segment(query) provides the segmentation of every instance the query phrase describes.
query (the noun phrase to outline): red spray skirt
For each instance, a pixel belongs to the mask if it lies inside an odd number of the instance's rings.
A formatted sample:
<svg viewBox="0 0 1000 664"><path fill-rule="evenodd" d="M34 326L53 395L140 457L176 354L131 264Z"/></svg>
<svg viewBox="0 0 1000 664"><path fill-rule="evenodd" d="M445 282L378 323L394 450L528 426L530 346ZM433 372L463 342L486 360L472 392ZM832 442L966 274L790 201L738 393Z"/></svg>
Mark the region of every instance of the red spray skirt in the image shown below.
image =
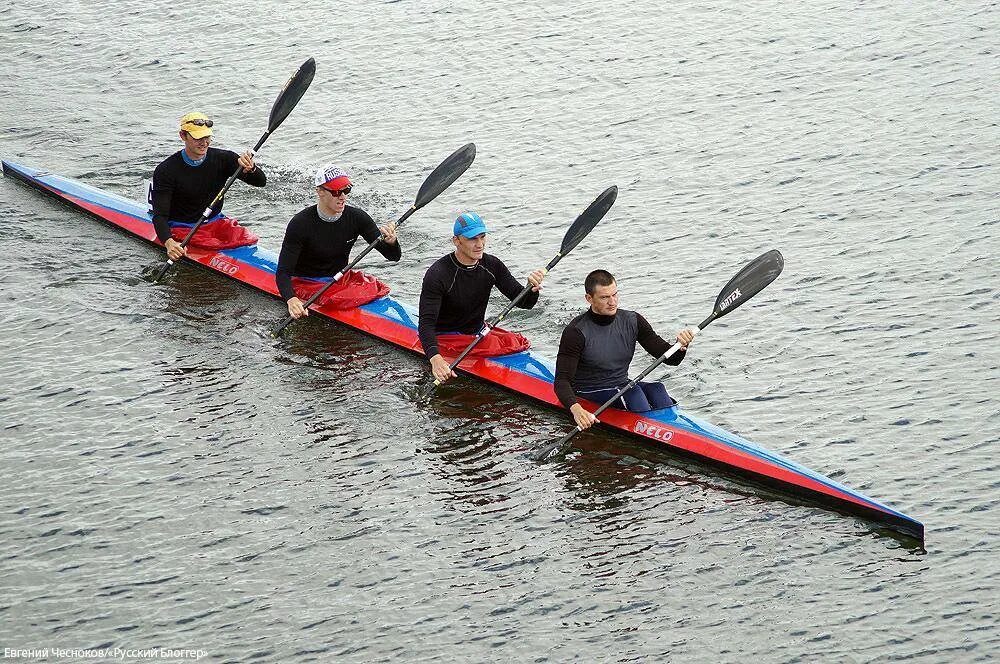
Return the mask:
<svg viewBox="0 0 1000 664"><path fill-rule="evenodd" d="M339 281L333 284L312 306L327 306L337 309L352 309L366 304L386 295L390 292L389 286L372 276L356 270L349 270ZM329 282L296 277L292 277L292 284L297 297L304 301L323 288Z"/></svg>
<svg viewBox="0 0 1000 664"><path fill-rule="evenodd" d="M524 351L530 349L530 341L521 334L500 328L495 328L482 339L469 354L468 358L485 357L494 357ZM475 335L463 334L455 334L437 335L438 348L441 355L447 357L456 357L475 339Z"/></svg>
<svg viewBox="0 0 1000 664"><path fill-rule="evenodd" d="M214 250L229 249L257 244L259 238L247 228L240 226L238 220L226 217L220 217L207 221L200 226L188 244L188 246ZM171 225L171 236L177 241L181 243L190 231L191 225Z"/></svg>

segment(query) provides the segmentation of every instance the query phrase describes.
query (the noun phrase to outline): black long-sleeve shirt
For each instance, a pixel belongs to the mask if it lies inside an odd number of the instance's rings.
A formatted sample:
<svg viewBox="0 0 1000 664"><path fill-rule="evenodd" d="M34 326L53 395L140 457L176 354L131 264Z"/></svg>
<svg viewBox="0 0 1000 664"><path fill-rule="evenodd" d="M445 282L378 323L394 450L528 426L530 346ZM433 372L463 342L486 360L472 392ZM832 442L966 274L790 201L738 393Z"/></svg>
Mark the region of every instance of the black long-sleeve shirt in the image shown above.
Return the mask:
<svg viewBox="0 0 1000 664"><path fill-rule="evenodd" d="M286 301L295 296L291 276L320 277L333 276L348 264L351 250L360 235L369 243L382 236L373 219L362 209L345 205L342 215L335 221L325 221L319 215L316 204L299 211L288 223L279 256L275 280L281 296ZM393 244L380 242L374 246L387 260L395 262L401 259L401 248L398 240Z"/></svg>
<svg viewBox="0 0 1000 664"><path fill-rule="evenodd" d="M164 243L171 236L168 221L196 222L209 204L220 191L228 179L239 167L237 153L223 149L209 148L203 162L197 166L187 165L180 151L167 158L156 167L153 174L152 195L153 223L158 238ZM263 187L266 183L266 175L258 166L247 174L240 168L238 178L252 186ZM220 200L212 211L212 216L220 214L224 200Z"/></svg>
<svg viewBox="0 0 1000 664"><path fill-rule="evenodd" d="M619 309L614 316L598 315L589 309L569 323L562 333L556 364L554 390L561 403L568 408L578 402L573 387L591 389L616 388L628 383L628 371L637 343L653 357L659 357L673 345L656 334L645 318L636 312ZM684 357L687 351L681 350L666 360L666 364L678 365Z"/></svg>
<svg viewBox="0 0 1000 664"><path fill-rule="evenodd" d="M473 266L461 265L453 252L437 260L425 273L419 303L419 317L418 332L421 344L428 359L439 353L435 334L449 332L475 334L481 330L485 319L485 314L492 288L496 286L504 296L513 301L525 286L515 279L503 262L493 255L486 254ZM538 300L538 292L530 291L516 306L531 310Z"/></svg>

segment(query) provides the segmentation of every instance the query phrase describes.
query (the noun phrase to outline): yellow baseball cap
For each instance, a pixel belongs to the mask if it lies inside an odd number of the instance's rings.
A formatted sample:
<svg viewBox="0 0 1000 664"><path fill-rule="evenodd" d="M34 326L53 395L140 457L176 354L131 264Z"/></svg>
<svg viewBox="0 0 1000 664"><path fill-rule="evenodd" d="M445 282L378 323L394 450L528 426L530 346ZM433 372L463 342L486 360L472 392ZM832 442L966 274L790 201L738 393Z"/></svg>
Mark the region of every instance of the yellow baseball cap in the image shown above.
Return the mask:
<svg viewBox="0 0 1000 664"><path fill-rule="evenodd" d="M184 115L180 120L180 130L189 133L194 139L199 139L213 134L212 127L214 122L206 115L199 112L191 112Z"/></svg>

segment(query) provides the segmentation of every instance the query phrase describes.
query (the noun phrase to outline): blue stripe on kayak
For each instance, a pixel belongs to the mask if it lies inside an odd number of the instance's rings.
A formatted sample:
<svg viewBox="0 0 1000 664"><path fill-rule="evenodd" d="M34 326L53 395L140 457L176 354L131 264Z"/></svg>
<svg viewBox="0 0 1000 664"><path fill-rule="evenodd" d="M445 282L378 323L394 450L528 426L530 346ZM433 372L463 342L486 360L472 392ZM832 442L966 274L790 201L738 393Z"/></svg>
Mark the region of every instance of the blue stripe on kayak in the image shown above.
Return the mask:
<svg viewBox="0 0 1000 664"><path fill-rule="evenodd" d="M643 418L657 421L713 440L777 466L804 476L824 485L856 497L885 512L910 520L908 516L902 514L857 491L845 486L793 461L726 430L681 412L675 407L641 413ZM491 358L493 362L551 383L554 381L554 367L552 363L529 352L522 352L511 355Z"/></svg>
<svg viewBox="0 0 1000 664"><path fill-rule="evenodd" d="M714 440L778 466L807 477L819 483L860 499L880 510L917 523L910 517L896 511L864 494L852 489L770 450L760 446L727 430L685 413L679 412L674 407L644 414L643 417L649 417L676 427Z"/></svg>
<svg viewBox="0 0 1000 664"><path fill-rule="evenodd" d="M222 250L218 252L253 267L272 273L276 273L278 255L271 250L263 249L256 245L252 245Z"/></svg>
<svg viewBox="0 0 1000 664"><path fill-rule="evenodd" d="M98 189L89 185L44 171L8 162L7 166L64 194L83 199L121 213L134 217L139 220L151 223L151 219L148 213L148 206L127 198Z"/></svg>
<svg viewBox="0 0 1000 664"><path fill-rule="evenodd" d="M713 440L777 466L804 476L824 485L856 497L881 510L908 520L911 518L898 512L873 499L774 452L726 430L678 411L675 407L641 413L643 418L657 421ZM554 367L552 363L526 351L510 355L490 358L493 362L551 383L554 381Z"/></svg>
<svg viewBox="0 0 1000 664"><path fill-rule="evenodd" d="M524 351L512 354L490 358L491 361L514 370L551 383L554 383L554 364L528 351Z"/></svg>
<svg viewBox="0 0 1000 664"><path fill-rule="evenodd" d="M387 296L377 299L360 307L361 309L394 322L405 326L416 331L418 318L417 311L414 307L402 303Z"/></svg>

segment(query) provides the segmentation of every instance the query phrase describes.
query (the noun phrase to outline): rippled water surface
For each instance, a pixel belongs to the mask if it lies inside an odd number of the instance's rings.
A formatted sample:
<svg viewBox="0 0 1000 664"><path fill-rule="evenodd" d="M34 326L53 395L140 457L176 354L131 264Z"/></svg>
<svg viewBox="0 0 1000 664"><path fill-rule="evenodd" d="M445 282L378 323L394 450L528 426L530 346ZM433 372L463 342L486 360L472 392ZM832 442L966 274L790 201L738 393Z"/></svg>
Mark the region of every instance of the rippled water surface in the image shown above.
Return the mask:
<svg viewBox="0 0 1000 664"><path fill-rule="evenodd" d="M858 519L787 501L705 466L603 433L581 435L568 459L539 466L524 455L566 430L565 416L465 379L424 400L425 362L345 328L311 319L279 342L262 335L284 313L281 303L189 266L156 287L137 278L153 249L8 179L0 180L0 310L3 332L0 398L0 648L200 648L211 661L988 661L1000 656L997 626L1000 345L998 243L997 4L984 2L758 4L558 2L539 7L497 2L244 3L227 1L204 6L159 2L17 2L0 7L0 155L136 198L157 162L178 148L175 119L195 107L216 117L217 145L237 149L257 141L280 84L309 55L319 63L314 86L259 154L270 181L265 191L234 186L226 206L276 249L289 216L310 202L310 170L335 159L355 174L355 200L382 222L403 213L429 170L453 149L474 140L479 156L468 174L401 228L401 263L366 262L403 300L415 303L424 267L447 251L453 214L472 207L491 224L490 246L519 276L549 260L571 220L607 185L622 191L608 218L549 276L540 306L511 319L543 355L554 356L562 326L583 308L581 281L596 266L616 273L625 307L639 309L664 335L706 317L721 286L750 258L773 247L785 254L785 273L751 304L707 329L680 368L656 371L687 409L915 516L927 525L925 550Z"/></svg>

